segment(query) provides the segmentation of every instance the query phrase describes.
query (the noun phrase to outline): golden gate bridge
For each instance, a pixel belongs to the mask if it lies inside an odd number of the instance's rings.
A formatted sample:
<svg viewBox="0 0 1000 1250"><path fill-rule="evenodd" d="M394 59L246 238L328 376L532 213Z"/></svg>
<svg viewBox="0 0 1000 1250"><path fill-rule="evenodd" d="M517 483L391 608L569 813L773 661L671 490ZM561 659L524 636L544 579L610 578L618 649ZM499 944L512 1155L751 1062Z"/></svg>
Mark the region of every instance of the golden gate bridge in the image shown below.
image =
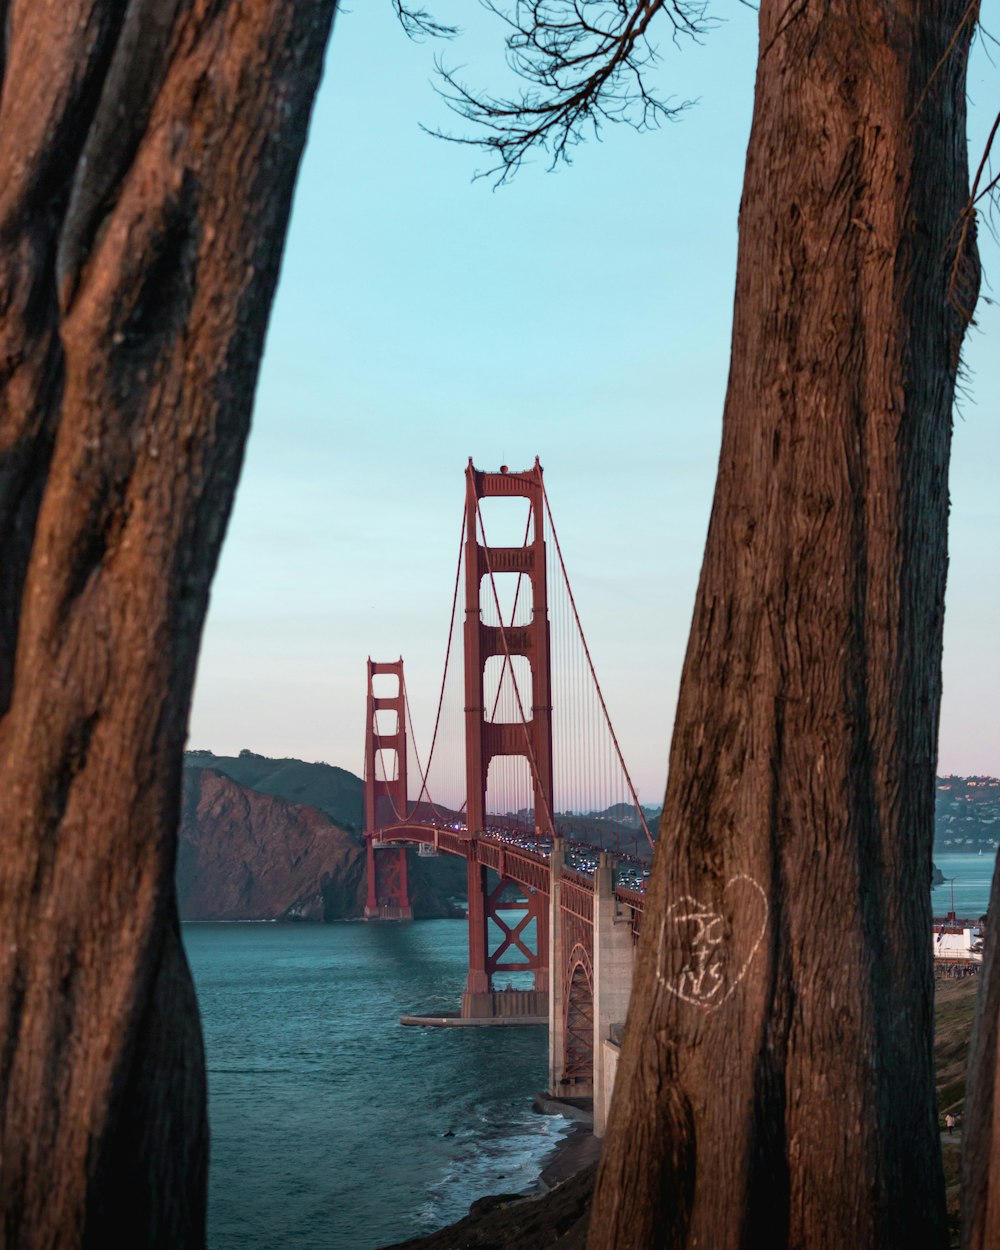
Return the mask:
<svg viewBox="0 0 1000 1250"><path fill-rule="evenodd" d="M594 1095L599 1132L608 1078L607 1052L627 1007L634 947L643 913L643 887L654 842L609 717L564 564L539 460L525 472L477 470L469 460L452 609L434 727L425 765L417 750L402 661L368 662L365 773L368 920L410 919L406 847L415 843L423 854L447 853L464 858L467 868L469 944L468 970L459 1021L549 1020L551 1089L554 1094ZM486 524L501 502L524 537L507 545L491 544ZM464 584L463 657L456 659L457 605ZM511 974L530 974L531 990L510 987Z"/></svg>

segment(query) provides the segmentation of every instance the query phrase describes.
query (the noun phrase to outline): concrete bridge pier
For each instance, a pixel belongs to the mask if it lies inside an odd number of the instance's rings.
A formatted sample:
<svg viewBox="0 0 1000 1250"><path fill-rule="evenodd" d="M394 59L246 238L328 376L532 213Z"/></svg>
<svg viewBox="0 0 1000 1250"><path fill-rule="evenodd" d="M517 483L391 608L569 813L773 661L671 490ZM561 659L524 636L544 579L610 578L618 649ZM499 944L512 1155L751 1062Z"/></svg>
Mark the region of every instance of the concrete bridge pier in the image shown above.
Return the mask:
<svg viewBox="0 0 1000 1250"><path fill-rule="evenodd" d="M615 1039L620 1037L627 1013L631 993L635 951L630 913L623 914L614 894L613 870L609 856L602 854L595 878L594 907L594 1135L603 1137L616 1073L619 1047Z"/></svg>
<svg viewBox="0 0 1000 1250"><path fill-rule="evenodd" d="M549 1092L555 1097L568 1098L594 1097L594 1135L603 1136L617 1067L618 1043L631 995L634 959L632 916L616 901L611 858L602 853L594 879L590 978L591 990L590 1083L580 1073L581 1018L578 980L584 968L577 957L571 970L570 923L560 897L565 861L564 847L557 839L550 860L549 968L553 971L549 1002Z"/></svg>

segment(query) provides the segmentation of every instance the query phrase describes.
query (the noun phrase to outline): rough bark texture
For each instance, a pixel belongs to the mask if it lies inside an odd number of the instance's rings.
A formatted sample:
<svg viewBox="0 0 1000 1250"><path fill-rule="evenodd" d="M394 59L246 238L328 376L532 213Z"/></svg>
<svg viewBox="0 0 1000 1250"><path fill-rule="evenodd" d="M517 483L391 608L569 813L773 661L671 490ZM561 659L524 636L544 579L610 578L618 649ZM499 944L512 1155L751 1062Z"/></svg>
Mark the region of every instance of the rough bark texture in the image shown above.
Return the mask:
<svg viewBox="0 0 1000 1250"><path fill-rule="evenodd" d="M945 1206L933 1086L930 879L953 390L965 320L947 301L953 232L967 194L964 85L968 30L945 55L966 10L965 0L898 0L897 4L762 0L756 97L742 204L732 355L718 481L677 712L667 793L615 1099L595 1197L590 1250L660 1247L912 1250L945 1244ZM959 268L959 295L971 309L979 275L973 254Z"/></svg>
<svg viewBox="0 0 1000 1250"><path fill-rule="evenodd" d="M294 182L334 6L325 0L0 0L0 541L0 824L5 848L0 873L0 1245L38 1248L111 1245L182 1247L204 1245L206 1150L203 1061L196 1003L179 938L173 885L182 749L197 650L210 582L235 488Z"/></svg>
<svg viewBox="0 0 1000 1250"><path fill-rule="evenodd" d="M1000 913L1000 871L999 867L994 872L990 898L983 967L970 1044L963 1118L964 1126L962 1149L962 1250L992 1250L1000 1244L1000 1099L996 1096L1000 1074L1000 1049L998 1035L1000 1020L1000 952L997 941L997 918Z"/></svg>

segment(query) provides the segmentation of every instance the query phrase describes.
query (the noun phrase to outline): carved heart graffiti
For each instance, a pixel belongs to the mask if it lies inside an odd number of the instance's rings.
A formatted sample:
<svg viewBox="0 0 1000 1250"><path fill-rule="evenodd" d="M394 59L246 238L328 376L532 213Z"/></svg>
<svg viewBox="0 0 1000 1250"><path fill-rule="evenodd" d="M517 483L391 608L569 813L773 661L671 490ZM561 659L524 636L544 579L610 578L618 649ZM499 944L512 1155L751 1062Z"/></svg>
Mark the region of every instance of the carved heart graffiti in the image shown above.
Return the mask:
<svg viewBox="0 0 1000 1250"><path fill-rule="evenodd" d="M677 997L710 1013L728 1000L743 979L764 937L769 913L767 898L761 886L749 876L741 873L728 881L716 906L707 905L689 896L683 896L670 906L661 924L657 965L658 980Z"/></svg>

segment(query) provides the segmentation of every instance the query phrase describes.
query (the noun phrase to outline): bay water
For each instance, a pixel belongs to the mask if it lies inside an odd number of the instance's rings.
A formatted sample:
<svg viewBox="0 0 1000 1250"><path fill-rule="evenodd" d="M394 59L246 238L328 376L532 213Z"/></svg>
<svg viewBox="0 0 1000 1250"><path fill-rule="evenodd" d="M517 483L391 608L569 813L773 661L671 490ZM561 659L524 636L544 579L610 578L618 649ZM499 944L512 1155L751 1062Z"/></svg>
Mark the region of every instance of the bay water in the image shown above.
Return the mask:
<svg viewBox="0 0 1000 1250"><path fill-rule="evenodd" d="M932 905L935 918L942 918L951 910L952 893L954 889L954 910L958 918L977 920L987 911L996 857L996 851L972 852L947 852L935 850L933 860L946 879L945 883L932 889Z"/></svg>
<svg viewBox="0 0 1000 1250"><path fill-rule="evenodd" d="M400 1014L457 1011L467 966L467 922L440 920L399 924L185 924L184 940L199 996L205 1038L212 1137L208 1241L212 1250L368 1250L431 1231L464 1216L476 1196L531 1188L542 1162L569 1126L565 1119L534 1114L530 1101L547 1083L547 1030L541 1026L451 1029L402 1027Z"/></svg>

